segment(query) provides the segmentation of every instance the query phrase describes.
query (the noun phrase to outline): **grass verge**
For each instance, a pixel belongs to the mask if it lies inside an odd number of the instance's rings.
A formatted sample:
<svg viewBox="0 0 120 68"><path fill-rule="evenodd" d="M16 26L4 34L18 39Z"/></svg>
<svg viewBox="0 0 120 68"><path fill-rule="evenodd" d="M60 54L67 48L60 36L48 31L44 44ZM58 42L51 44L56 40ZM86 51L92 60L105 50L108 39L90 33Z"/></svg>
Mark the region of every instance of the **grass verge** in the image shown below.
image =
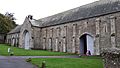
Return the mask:
<svg viewBox="0 0 120 68"><path fill-rule="evenodd" d="M62 52L50 52L50 51L44 51L44 50L26 50L21 48L13 47L7 45L7 44L0 44L0 55L3 55L3 56L8 56L8 53L7 50L10 47L14 53L14 56L63 56L63 55L73 55L74 54L62 53ZM75 54L74 55L75 55Z"/></svg>
<svg viewBox="0 0 120 68"><path fill-rule="evenodd" d="M38 66L40 68L41 68L41 65L43 61L46 61L46 68L103 68L103 63L101 58L96 57L90 58L92 57L88 58L90 57L86 58L85 56L85 58L83 57L81 58L32 58L32 59L31 63Z"/></svg>

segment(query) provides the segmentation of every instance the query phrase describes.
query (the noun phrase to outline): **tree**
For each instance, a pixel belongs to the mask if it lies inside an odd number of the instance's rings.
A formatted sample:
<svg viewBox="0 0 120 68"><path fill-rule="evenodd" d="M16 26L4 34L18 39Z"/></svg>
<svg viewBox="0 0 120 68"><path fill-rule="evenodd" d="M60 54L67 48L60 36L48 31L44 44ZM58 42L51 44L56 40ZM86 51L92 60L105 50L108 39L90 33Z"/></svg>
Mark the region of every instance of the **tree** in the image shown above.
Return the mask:
<svg viewBox="0 0 120 68"><path fill-rule="evenodd" d="M14 13L5 12L7 13L4 15L13 21L17 19L14 17Z"/></svg>
<svg viewBox="0 0 120 68"><path fill-rule="evenodd" d="M0 13L0 33L7 33L18 25L16 23L15 20L14 22L15 18L13 13L8 13L7 15L7 13L4 15Z"/></svg>

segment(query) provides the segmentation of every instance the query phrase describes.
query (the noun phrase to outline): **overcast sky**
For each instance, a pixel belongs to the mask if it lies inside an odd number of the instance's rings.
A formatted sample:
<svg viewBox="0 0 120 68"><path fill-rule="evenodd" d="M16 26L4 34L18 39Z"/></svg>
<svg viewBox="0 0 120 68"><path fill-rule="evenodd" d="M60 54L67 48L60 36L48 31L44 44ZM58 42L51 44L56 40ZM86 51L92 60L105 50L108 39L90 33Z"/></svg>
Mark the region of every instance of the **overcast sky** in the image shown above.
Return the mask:
<svg viewBox="0 0 120 68"><path fill-rule="evenodd" d="M15 15L14 13L16 20L17 18L16 23L18 24L22 24L24 20L27 15L33 15L34 20L35 19L38 19L53 15L64 11L78 7L82 5L84 5L95 1L99 1L97 0L0 0L0 13L5 14L6 12L15 13Z"/></svg>

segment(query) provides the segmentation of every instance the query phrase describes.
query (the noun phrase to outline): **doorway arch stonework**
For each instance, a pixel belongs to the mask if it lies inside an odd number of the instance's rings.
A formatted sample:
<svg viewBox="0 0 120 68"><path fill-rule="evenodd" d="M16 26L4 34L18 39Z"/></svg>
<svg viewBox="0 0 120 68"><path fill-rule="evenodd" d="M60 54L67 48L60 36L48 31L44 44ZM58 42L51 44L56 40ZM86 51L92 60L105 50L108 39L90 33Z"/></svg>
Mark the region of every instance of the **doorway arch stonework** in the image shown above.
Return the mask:
<svg viewBox="0 0 120 68"><path fill-rule="evenodd" d="M91 55L94 55L95 53L95 47L93 46L95 46L94 42L95 40L93 35L89 33L86 32L82 34L79 38L79 43L80 41L79 45L80 51L80 55L85 55L88 50L90 51Z"/></svg>
<svg viewBox="0 0 120 68"><path fill-rule="evenodd" d="M26 29L24 32L24 37L23 35L24 39L23 41L24 43L24 48L26 49L30 49L30 35L28 31Z"/></svg>

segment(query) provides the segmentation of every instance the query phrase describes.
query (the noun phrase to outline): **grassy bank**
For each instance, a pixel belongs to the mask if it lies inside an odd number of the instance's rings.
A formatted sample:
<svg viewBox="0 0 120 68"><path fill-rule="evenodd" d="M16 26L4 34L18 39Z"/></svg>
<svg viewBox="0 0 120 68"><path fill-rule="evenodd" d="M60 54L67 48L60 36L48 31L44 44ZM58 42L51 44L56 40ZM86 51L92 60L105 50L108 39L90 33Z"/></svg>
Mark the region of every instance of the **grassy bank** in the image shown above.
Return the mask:
<svg viewBox="0 0 120 68"><path fill-rule="evenodd" d="M0 55L7 56L8 56L7 48L8 49L10 47L14 53L15 56L59 56L66 55L70 55L72 54L58 52L53 52L41 50L27 50L20 48L8 46L7 44L0 44Z"/></svg>
<svg viewBox="0 0 120 68"><path fill-rule="evenodd" d="M87 57L89 58L84 57L86 58L81 57L83 58L33 58L31 63L33 63L33 64L38 66L40 68L42 63L42 61L46 61L46 68L103 68L103 63L101 58L91 57L93 58L89 57L91 58Z"/></svg>

